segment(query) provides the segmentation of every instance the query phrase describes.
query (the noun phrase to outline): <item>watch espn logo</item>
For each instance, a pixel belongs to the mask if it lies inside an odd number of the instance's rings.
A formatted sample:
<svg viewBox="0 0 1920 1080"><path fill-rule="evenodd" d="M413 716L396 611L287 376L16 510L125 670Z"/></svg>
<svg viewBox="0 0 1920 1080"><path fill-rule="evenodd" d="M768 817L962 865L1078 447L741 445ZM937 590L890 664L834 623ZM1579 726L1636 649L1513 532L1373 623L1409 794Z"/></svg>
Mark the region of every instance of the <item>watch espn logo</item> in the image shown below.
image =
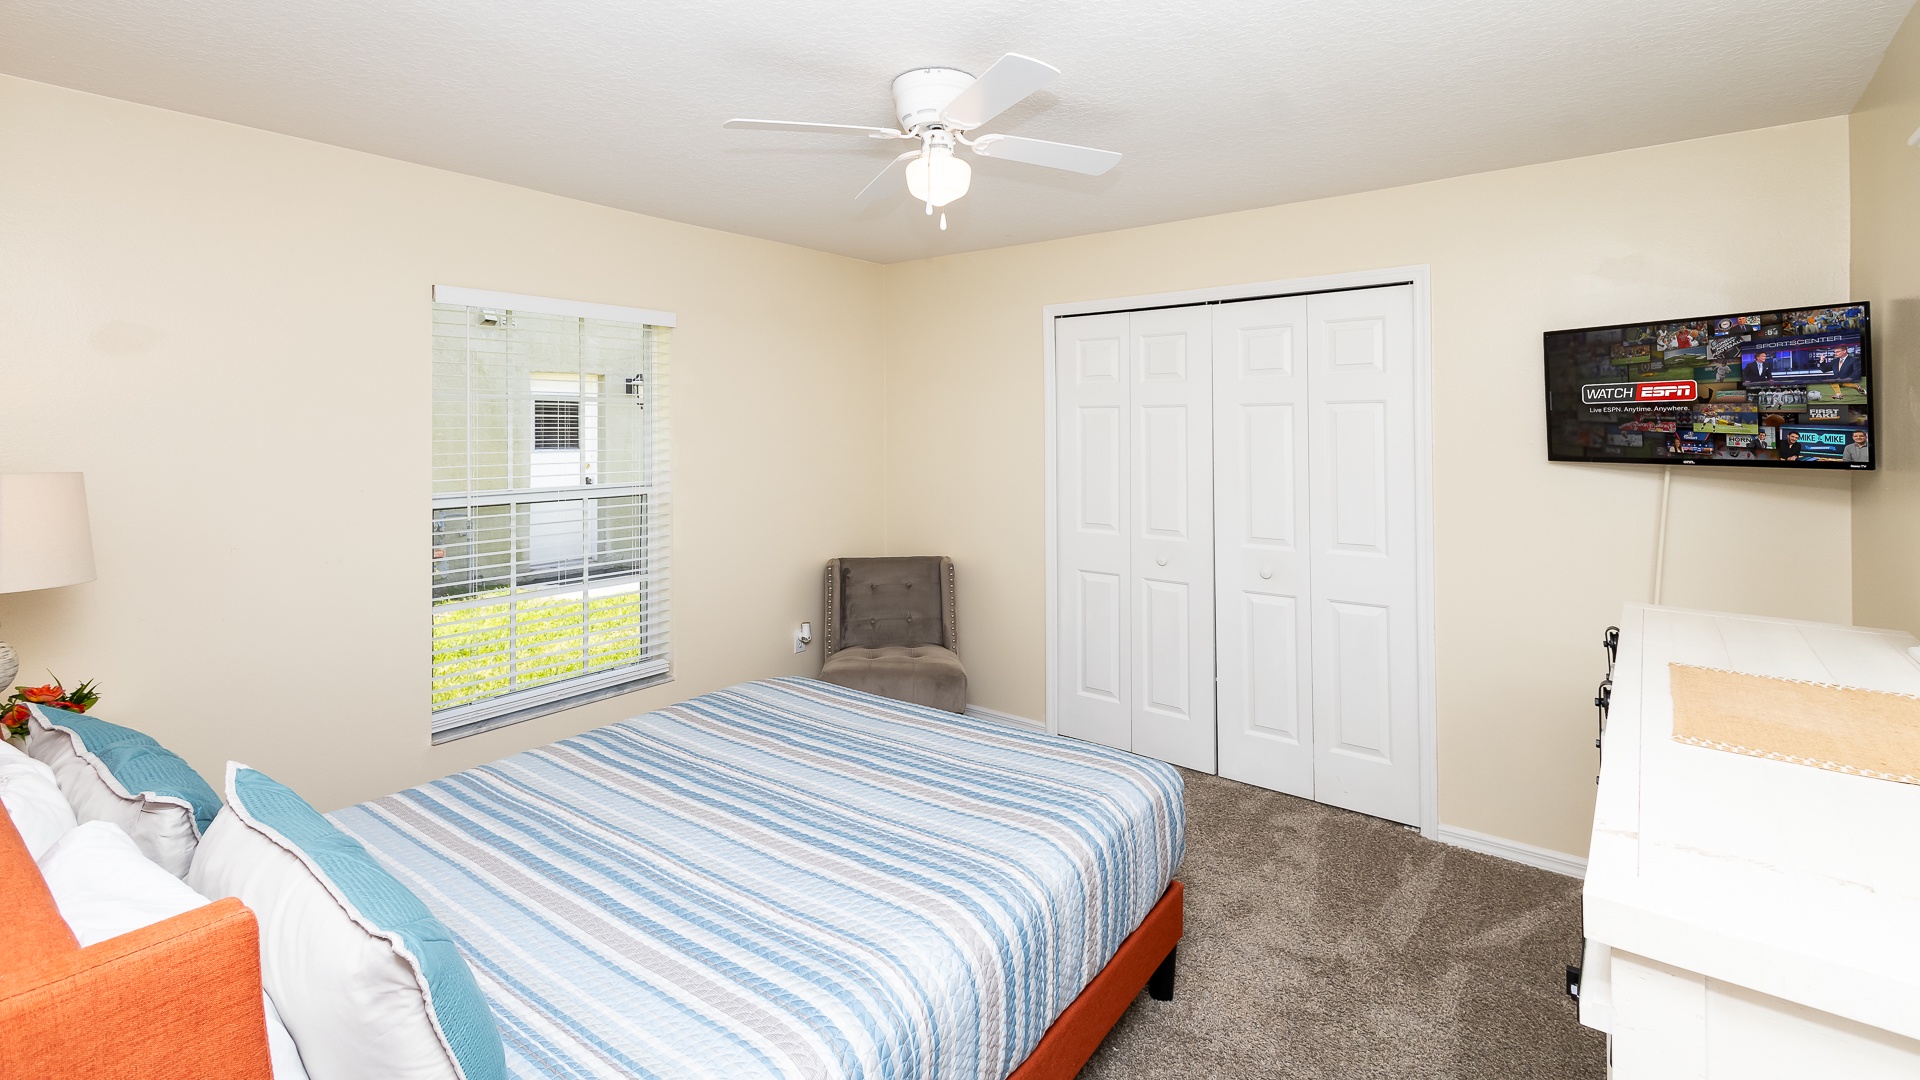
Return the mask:
<svg viewBox="0 0 1920 1080"><path fill-rule="evenodd" d="M1583 405L1594 405L1631 403L1691 402L1698 398L1698 383L1691 380L1673 380L1602 384L1586 384L1581 387L1581 400Z"/></svg>

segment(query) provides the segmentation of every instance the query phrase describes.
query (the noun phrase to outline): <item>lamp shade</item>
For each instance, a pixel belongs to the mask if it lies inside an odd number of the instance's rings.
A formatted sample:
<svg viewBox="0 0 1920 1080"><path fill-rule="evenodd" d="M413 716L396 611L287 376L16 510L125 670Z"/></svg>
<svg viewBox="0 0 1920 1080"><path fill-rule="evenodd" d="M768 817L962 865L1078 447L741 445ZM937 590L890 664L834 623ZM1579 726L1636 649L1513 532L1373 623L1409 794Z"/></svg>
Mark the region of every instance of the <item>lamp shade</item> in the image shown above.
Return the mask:
<svg viewBox="0 0 1920 1080"><path fill-rule="evenodd" d="M971 167L963 160L955 156L951 147L935 146L907 164L906 181L909 192L915 200L942 207L965 195L970 187Z"/></svg>
<svg viewBox="0 0 1920 1080"><path fill-rule="evenodd" d="M64 586L94 580L95 571L83 474L78 472L0 474L0 594Z"/></svg>

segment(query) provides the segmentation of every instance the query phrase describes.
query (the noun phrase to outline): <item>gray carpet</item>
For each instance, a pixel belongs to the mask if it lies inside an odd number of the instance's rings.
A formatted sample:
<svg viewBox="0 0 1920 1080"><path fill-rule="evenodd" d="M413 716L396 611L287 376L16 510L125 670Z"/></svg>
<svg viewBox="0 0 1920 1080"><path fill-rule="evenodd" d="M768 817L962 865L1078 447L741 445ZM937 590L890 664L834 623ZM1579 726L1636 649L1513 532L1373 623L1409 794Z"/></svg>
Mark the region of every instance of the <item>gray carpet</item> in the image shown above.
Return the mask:
<svg viewBox="0 0 1920 1080"><path fill-rule="evenodd" d="M1579 883L1573 879L1430 841L1401 826L1206 775L1187 772L1188 851L1178 875L1186 884L1186 927L1174 1001L1157 1003L1142 993L1080 1076L1085 1080L1216 1077L1567 1080L1604 1077L1604 1038L1580 1025L1563 989L1564 967L1579 962Z"/></svg>

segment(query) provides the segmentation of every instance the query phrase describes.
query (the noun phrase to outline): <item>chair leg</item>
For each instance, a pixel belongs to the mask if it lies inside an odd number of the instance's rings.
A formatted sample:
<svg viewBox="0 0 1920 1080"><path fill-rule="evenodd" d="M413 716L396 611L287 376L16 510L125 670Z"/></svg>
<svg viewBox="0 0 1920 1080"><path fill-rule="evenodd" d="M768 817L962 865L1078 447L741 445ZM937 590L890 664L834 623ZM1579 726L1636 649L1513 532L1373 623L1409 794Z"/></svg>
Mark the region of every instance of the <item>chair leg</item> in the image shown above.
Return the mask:
<svg viewBox="0 0 1920 1080"><path fill-rule="evenodd" d="M1147 990L1152 999L1159 1001L1169 1001L1173 998L1176 973L1177 945L1150 977L1147 984Z"/></svg>

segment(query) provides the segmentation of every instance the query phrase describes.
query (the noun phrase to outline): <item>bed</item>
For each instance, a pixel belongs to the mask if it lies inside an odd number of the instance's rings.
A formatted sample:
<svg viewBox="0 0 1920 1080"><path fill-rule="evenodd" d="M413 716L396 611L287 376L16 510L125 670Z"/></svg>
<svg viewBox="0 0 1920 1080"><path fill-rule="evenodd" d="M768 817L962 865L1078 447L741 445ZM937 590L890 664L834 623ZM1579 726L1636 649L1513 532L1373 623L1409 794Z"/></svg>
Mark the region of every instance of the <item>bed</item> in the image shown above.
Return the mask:
<svg viewBox="0 0 1920 1080"><path fill-rule="evenodd" d="M1181 933L1182 887L1171 879L1185 845L1181 778L1167 764L794 677L743 684L328 815L426 903L455 936L491 1006L515 1078L660 1077L1059 1080L1073 1076L1143 987L1170 998L1174 951Z"/></svg>
<svg viewBox="0 0 1920 1080"><path fill-rule="evenodd" d="M1100 747L1041 736L801 678L751 682L329 815L427 903L455 935L494 1007L513 1076L993 1078L1010 1074L1164 896L1183 849L1181 780L1170 766Z"/></svg>

